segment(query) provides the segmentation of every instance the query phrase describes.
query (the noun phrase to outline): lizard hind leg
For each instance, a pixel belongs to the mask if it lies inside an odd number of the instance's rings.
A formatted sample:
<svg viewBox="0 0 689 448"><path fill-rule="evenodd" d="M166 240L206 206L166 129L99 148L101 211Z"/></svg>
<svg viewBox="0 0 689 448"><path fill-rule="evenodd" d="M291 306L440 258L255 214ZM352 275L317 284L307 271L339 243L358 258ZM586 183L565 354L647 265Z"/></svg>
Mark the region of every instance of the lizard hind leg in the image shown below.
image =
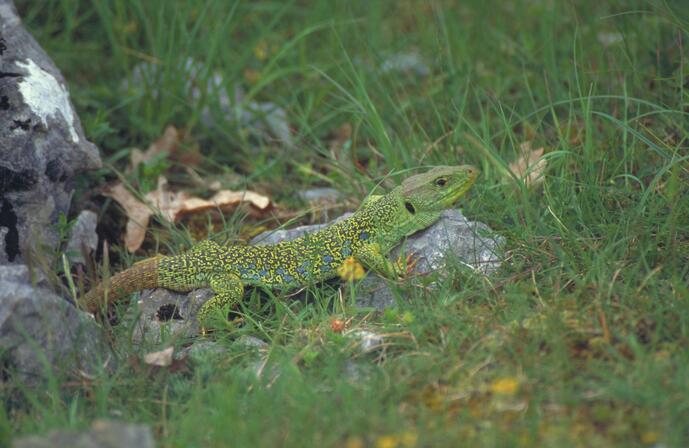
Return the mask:
<svg viewBox="0 0 689 448"><path fill-rule="evenodd" d="M209 285L216 294L200 308L197 314L197 319L204 330L206 325L210 322L211 317L217 315L222 312L226 318L225 312L230 307L242 299L244 291L244 287L239 277L225 273L220 274L213 274L209 279Z"/></svg>

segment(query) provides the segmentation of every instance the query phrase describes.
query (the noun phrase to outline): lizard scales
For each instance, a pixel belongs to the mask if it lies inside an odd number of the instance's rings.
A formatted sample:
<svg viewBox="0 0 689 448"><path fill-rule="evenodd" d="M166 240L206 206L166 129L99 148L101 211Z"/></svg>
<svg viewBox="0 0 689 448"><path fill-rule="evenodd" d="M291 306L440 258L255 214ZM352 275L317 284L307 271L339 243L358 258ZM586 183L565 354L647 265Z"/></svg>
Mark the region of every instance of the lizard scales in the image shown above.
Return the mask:
<svg viewBox="0 0 689 448"><path fill-rule="evenodd" d="M257 285L268 288L288 289L335 277L338 269L346 259L352 257L367 267L387 277L397 277L399 269L385 255L405 237L431 225L469 189L478 175L478 169L465 165L436 167L425 173L412 176L385 195L369 197L352 216L320 230L289 242L258 246L231 245L223 246L209 240L203 241L184 254L172 256L159 256L141 261L91 290L80 301L88 311L96 312L103 303L104 296L111 303L131 293L145 288L162 287L178 291L187 291L197 288L210 286L217 294L199 310L199 319L204 320L213 309L220 309L241 300L245 285Z"/></svg>

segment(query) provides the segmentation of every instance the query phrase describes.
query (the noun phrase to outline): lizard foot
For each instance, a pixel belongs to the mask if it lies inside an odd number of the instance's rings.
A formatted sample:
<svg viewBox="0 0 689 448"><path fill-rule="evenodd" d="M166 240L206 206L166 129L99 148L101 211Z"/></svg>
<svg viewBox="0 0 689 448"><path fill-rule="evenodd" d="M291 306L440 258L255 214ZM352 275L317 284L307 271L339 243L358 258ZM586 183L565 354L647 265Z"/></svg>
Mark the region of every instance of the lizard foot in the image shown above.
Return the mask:
<svg viewBox="0 0 689 448"><path fill-rule="evenodd" d="M418 263L418 259L415 254L407 254L404 258L401 254L396 261L396 266L399 278L402 279L410 277L414 273L414 269Z"/></svg>

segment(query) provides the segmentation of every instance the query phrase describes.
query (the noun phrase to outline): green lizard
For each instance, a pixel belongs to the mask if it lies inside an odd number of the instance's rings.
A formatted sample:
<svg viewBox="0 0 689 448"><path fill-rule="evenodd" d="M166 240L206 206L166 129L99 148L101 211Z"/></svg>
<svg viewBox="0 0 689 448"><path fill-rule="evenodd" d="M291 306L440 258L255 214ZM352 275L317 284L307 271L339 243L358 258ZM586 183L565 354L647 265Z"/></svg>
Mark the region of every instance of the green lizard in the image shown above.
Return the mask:
<svg viewBox="0 0 689 448"><path fill-rule="evenodd" d="M338 269L350 256L368 268L388 278L397 278L402 275L399 265L390 261L385 255L406 237L429 226L438 220L443 210L451 207L471 186L478 175L478 170L471 166L437 166L425 173L412 176L385 195L370 195L351 217L292 241L262 246L227 245L223 246L209 240L203 241L187 252L177 256L158 256L141 261L88 292L81 300L82 307L91 312L96 312L104 303L104 298L111 302L145 288L161 287L178 291L187 291L202 287L210 287L217 294L202 306L197 317L202 324L213 310L236 304L243 296L245 284L278 289L296 288L314 282L336 277Z"/></svg>

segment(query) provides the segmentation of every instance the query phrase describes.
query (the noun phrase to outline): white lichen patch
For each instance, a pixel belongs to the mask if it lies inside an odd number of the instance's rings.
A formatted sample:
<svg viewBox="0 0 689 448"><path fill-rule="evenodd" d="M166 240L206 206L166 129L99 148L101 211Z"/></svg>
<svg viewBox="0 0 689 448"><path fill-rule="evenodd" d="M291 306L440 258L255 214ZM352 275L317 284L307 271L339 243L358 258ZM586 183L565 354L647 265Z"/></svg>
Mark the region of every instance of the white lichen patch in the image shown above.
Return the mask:
<svg viewBox="0 0 689 448"><path fill-rule="evenodd" d="M27 59L27 63L21 62L15 63L27 72L19 83L19 90L23 97L24 101L45 126L48 126L47 121L48 117L56 117L60 114L68 126L71 139L74 143L78 142L79 138L74 125L75 115L73 110L69 101L69 94L63 85L58 82L56 78L49 73L42 69L32 59Z"/></svg>

